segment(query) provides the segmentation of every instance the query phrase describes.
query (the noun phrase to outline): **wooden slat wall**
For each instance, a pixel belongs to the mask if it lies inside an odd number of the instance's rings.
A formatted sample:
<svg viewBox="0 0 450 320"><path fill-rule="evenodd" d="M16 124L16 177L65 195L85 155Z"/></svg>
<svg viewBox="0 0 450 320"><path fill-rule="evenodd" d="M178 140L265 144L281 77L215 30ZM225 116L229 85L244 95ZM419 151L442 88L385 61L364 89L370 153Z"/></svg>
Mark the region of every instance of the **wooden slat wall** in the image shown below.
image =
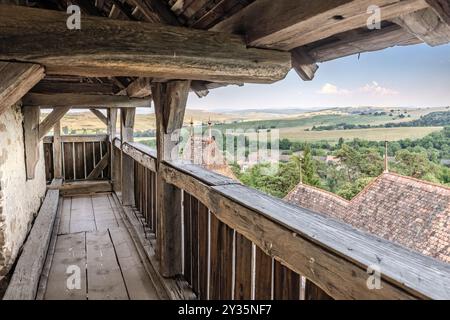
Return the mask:
<svg viewBox="0 0 450 320"><path fill-rule="evenodd" d="M63 175L66 181L85 180L102 158L108 151L108 146L109 142L105 141L89 141L93 139L91 137L84 142L82 138L77 137L76 141L68 141L62 142L62 163ZM45 168L47 181L51 181L54 177L53 166L53 142L44 141ZM109 179L109 163L98 178L99 179Z"/></svg>
<svg viewBox="0 0 450 320"><path fill-rule="evenodd" d="M142 165L135 161L134 164L134 190L136 210L140 212L145 221L147 227L152 233L156 233L156 173L146 168Z"/></svg>

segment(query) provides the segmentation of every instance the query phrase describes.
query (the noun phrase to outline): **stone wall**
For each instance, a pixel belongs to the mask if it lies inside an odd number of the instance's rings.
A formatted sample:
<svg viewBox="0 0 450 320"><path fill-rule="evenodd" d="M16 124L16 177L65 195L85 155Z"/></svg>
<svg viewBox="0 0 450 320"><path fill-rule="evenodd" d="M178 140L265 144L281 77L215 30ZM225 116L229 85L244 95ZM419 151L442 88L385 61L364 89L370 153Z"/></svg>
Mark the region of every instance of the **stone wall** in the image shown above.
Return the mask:
<svg viewBox="0 0 450 320"><path fill-rule="evenodd" d="M33 219L37 212L45 195L46 189L45 168L42 143L40 146L40 158L36 168L36 174L35 179L27 181L26 177L25 164L23 132L23 119L20 107L18 104L0 115L0 279L7 273L14 262L31 226Z"/></svg>

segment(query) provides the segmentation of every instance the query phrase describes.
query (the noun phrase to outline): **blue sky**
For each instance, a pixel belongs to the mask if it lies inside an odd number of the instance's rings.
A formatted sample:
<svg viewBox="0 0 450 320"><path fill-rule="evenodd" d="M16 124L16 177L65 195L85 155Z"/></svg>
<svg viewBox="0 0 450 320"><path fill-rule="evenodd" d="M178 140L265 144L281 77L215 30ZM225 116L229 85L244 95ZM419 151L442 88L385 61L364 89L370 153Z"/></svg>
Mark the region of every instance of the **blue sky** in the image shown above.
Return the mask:
<svg viewBox="0 0 450 320"><path fill-rule="evenodd" d="M270 85L260 85L248 84L243 87L234 86L212 90L206 98L199 99L193 92L189 97L188 108L215 111L240 109L293 108L303 108L307 109L336 107L359 106L399 107L433 107L450 105L450 44L433 48L423 44L406 47L397 47L375 52L361 54L360 58L356 55L320 64L314 80L310 82L302 81L293 70L284 80Z"/></svg>

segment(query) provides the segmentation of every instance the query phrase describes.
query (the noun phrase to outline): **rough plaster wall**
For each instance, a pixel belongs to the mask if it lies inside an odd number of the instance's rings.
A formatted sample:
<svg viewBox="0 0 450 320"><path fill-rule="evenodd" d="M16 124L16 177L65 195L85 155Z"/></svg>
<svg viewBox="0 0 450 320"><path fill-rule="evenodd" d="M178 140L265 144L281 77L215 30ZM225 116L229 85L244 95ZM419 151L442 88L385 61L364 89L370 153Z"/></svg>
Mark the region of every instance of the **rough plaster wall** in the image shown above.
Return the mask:
<svg viewBox="0 0 450 320"><path fill-rule="evenodd" d="M26 178L22 121L23 121L21 110L19 105L12 106L12 108L0 115L0 279L8 272L16 257L27 235L34 217L40 206L46 190L45 171L45 166L43 154L43 147L41 142L40 149L40 158L36 168L36 174L35 179L27 181Z"/></svg>

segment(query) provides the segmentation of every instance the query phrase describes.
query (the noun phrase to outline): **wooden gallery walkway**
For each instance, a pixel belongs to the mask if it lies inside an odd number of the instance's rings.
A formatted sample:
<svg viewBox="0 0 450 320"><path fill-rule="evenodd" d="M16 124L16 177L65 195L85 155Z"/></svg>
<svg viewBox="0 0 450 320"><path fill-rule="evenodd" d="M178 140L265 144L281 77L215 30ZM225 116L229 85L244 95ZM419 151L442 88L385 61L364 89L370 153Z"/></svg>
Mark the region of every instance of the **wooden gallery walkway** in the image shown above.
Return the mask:
<svg viewBox="0 0 450 320"><path fill-rule="evenodd" d="M124 224L118 208L111 194L64 197L59 222L54 223L59 232L54 231L56 242L54 252L48 256L46 266L48 272L46 286L41 283L38 293L41 298L50 300L57 299L87 299L91 300L100 299L158 299L156 290L146 270L127 229ZM79 280L77 283L77 274L79 274Z"/></svg>

